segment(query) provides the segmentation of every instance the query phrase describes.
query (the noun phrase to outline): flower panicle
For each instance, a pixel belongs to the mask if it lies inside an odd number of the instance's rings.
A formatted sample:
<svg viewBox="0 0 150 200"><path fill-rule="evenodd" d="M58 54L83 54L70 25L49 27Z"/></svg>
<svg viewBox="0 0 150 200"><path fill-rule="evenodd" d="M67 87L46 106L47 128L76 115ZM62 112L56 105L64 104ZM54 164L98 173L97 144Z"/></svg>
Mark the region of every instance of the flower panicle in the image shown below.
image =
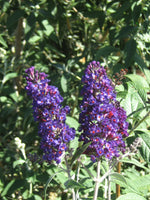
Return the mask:
<svg viewBox="0 0 150 200"><path fill-rule="evenodd" d="M32 98L33 102L33 111L34 119L39 122L39 136L41 137L41 141L40 146L44 153L44 159L49 163L54 160L55 162L59 164L61 162L61 158L65 152L68 148L68 146L67 146L70 141L74 139L75 135L75 129L70 127L65 123L66 119L66 116L70 111L69 105L63 108L61 104L63 101L63 99L59 92L58 88L54 86L47 84L51 81L45 78L48 76L44 73L39 73L37 70L36 72L34 67L31 67L25 71L27 75L26 78L27 84L25 88L27 91L28 95Z"/></svg>
<svg viewBox="0 0 150 200"><path fill-rule="evenodd" d="M105 69L101 66L99 62L93 61L86 67L85 74L82 79L83 84L83 88L81 92L83 98L82 102L80 106L81 112L79 117L79 121L80 125L79 130L81 133L79 140L85 144L91 141L90 145L85 152L86 154L90 155L92 160L94 161L98 158L104 156L109 159L120 156L120 152L125 153L125 144L124 140L128 135L127 131L128 127L128 123L126 121L126 117L127 119L126 113L119 103L116 99L116 94L113 83L108 77Z"/></svg>

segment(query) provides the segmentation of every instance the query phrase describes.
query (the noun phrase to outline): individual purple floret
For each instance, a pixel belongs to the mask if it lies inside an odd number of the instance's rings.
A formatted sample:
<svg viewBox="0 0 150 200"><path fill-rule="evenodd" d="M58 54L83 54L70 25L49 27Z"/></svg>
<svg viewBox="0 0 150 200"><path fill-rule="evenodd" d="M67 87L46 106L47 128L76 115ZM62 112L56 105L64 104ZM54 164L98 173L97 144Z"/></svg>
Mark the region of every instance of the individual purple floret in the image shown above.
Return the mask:
<svg viewBox="0 0 150 200"><path fill-rule="evenodd" d="M107 76L105 69L101 66L99 62L93 61L87 67L85 71L85 75L83 76L82 81L84 85L81 94L82 92L83 99L80 107L81 111L79 118L80 127L79 130L81 133L79 140L84 142L83 144L90 142L91 143L85 152L86 154L90 155L93 162L98 158L104 156L109 159L120 156L120 152L125 153L125 143L123 139L128 136L127 130L128 128L128 124L125 119L127 118L126 113L123 108L121 108L119 103L116 99L116 94L111 80Z"/></svg>
<svg viewBox="0 0 150 200"><path fill-rule="evenodd" d="M48 76L44 73L39 73L37 70L36 72L34 67L31 67L25 71L27 74L26 81L27 79L27 84L25 89L26 89L28 94L33 100L33 111L34 119L39 122L39 134L41 138L41 142L40 146L44 153L44 159L50 163L53 160L60 164L62 155L64 154L67 149L67 143L74 139L75 135L75 129L69 127L65 122L66 118L66 113L67 115L70 111L69 105L63 108L61 104L63 100L63 99L60 94L57 87L49 85L47 84L51 81L45 78Z"/></svg>

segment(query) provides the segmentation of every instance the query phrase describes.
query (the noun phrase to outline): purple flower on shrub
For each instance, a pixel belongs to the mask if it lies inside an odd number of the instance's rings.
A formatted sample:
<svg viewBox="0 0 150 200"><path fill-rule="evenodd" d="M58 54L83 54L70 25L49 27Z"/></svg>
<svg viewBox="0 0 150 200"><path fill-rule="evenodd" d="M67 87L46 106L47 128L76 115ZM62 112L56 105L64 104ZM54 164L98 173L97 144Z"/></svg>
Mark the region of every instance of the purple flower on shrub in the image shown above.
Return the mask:
<svg viewBox="0 0 150 200"><path fill-rule="evenodd" d="M44 159L50 162L53 160L59 163L61 162L61 158L67 149L67 143L74 139L75 135L75 129L69 127L65 122L66 118L66 113L67 115L70 111L69 105L63 108L61 104L63 101L63 99L59 92L57 87L49 85L50 80L46 79L47 75L45 73L41 73L37 72L33 66L25 71L27 74L26 81L27 79L27 84L25 89L26 89L28 94L33 100L33 111L34 119L39 122L39 134L41 138L41 142L40 146L44 153Z"/></svg>
<svg viewBox="0 0 150 200"><path fill-rule="evenodd" d="M84 144L91 142L91 143L84 153L90 155L92 160L96 162L96 158L100 158L100 157L104 156L109 159L120 156L120 152L125 153L125 143L123 139L128 136L127 130L128 128L128 124L126 121L126 113L119 103L116 99L116 95L112 81L108 77L104 68L100 64L99 62L93 61L87 67L85 71L85 75L83 76L82 81L84 85L81 94L82 92L83 99L80 107L81 111L79 118L80 127L79 130L81 133L79 140L84 142Z"/></svg>

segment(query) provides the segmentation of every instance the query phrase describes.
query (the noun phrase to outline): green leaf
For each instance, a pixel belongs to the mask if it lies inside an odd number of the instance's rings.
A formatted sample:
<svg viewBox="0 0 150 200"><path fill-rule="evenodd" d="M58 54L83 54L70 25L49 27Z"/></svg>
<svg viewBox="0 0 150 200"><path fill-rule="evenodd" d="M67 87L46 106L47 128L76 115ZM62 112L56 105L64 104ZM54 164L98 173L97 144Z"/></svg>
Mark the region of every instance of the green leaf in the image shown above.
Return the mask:
<svg viewBox="0 0 150 200"><path fill-rule="evenodd" d="M104 47L99 49L96 54L95 59L98 60L102 57L106 57L110 54L114 52L117 52L118 50L118 49L112 46L106 46Z"/></svg>
<svg viewBox="0 0 150 200"><path fill-rule="evenodd" d="M9 15L7 22L7 26L8 28L14 25L15 24L17 24L19 18L24 17L25 13L26 15L25 10L17 9L16 9L14 13L13 11L11 15Z"/></svg>
<svg viewBox="0 0 150 200"><path fill-rule="evenodd" d="M127 114L128 115L134 111L132 108L133 103L132 102L138 101L138 98L135 99L136 96L137 98L137 93L133 87L133 85L131 88L131 83L128 83L128 92L125 97L126 98L122 99L121 104L122 107L126 110ZM135 103L134 104L135 106Z"/></svg>
<svg viewBox="0 0 150 200"><path fill-rule="evenodd" d="M119 4L122 5L117 7L119 7L116 11L116 12L112 14L113 18L119 20L117 19L121 19L123 17L125 10L126 12L131 5L130 2L126 2L126 0L123 4Z"/></svg>
<svg viewBox="0 0 150 200"><path fill-rule="evenodd" d="M79 126L79 124L77 120L72 117L68 116L66 118L66 123L71 127L75 128L77 130Z"/></svg>
<svg viewBox="0 0 150 200"><path fill-rule="evenodd" d="M124 176L116 172L114 172L110 174L111 178L111 181L119 184L121 183L119 182L123 183L123 185L128 183L126 181L124 177Z"/></svg>
<svg viewBox="0 0 150 200"><path fill-rule="evenodd" d="M142 6L140 5L136 6L138 5L134 6L133 15L133 17L134 23L138 23L138 20L141 13L141 10Z"/></svg>
<svg viewBox="0 0 150 200"><path fill-rule="evenodd" d="M79 158L82 153L86 150L91 143L90 141L89 143L88 143L84 145L78 149L76 151L72 158L70 166L71 165L72 167L73 162L78 158Z"/></svg>
<svg viewBox="0 0 150 200"><path fill-rule="evenodd" d="M11 5L10 4L9 2L3 2L3 6L2 11L5 13Z"/></svg>
<svg viewBox="0 0 150 200"><path fill-rule="evenodd" d="M26 162L25 161L25 160L19 159L21 160L17 160L13 162L13 167L14 169L17 165L21 165Z"/></svg>
<svg viewBox="0 0 150 200"><path fill-rule="evenodd" d="M118 198L115 200L147 200L145 198L135 193L127 193L129 194L122 195Z"/></svg>
<svg viewBox="0 0 150 200"><path fill-rule="evenodd" d="M41 36L35 35L29 39L29 43L33 44L37 42L41 39Z"/></svg>
<svg viewBox="0 0 150 200"><path fill-rule="evenodd" d="M34 199L37 200L42 200L42 199L39 195L35 195L34 193Z"/></svg>
<svg viewBox="0 0 150 200"><path fill-rule="evenodd" d="M120 32L116 35L116 39L119 39L130 38L132 34L135 34L137 30L137 27L133 26L126 26L122 28Z"/></svg>
<svg viewBox="0 0 150 200"><path fill-rule="evenodd" d="M82 177L79 181L81 185L82 184L83 186L83 183L85 187L90 188L94 187L93 186L93 182L92 178L87 177L83 178ZM82 171L86 177L86 174L86 173L83 172L83 169ZM88 172L86 170L87 174L87 176L89 176Z"/></svg>
<svg viewBox="0 0 150 200"><path fill-rule="evenodd" d="M7 97L3 96L0 97L0 102L4 102L3 103L7 102Z"/></svg>
<svg viewBox="0 0 150 200"><path fill-rule="evenodd" d="M7 194L9 190L12 186L14 184L15 180L12 180L12 181L8 183L6 187L4 189L1 195L2 197L6 195Z"/></svg>
<svg viewBox="0 0 150 200"><path fill-rule="evenodd" d="M145 161L147 161L149 164L150 160L150 132L149 134L145 132L146 133L139 134L139 135L142 139L142 144L140 149L141 151L141 153Z"/></svg>
<svg viewBox="0 0 150 200"><path fill-rule="evenodd" d="M129 190L132 191L133 191L140 195L146 195L150 189L150 175L148 174L149 175L141 176L138 175L134 176L130 176L128 177L130 178L126 179L128 187ZM133 173L130 174L134 175Z"/></svg>
<svg viewBox="0 0 150 200"><path fill-rule="evenodd" d="M43 24L45 29L44 32L47 36L51 36L50 35L54 30L54 28L49 24L48 20L43 20L42 23Z"/></svg>
<svg viewBox="0 0 150 200"><path fill-rule="evenodd" d="M65 76L63 75L61 78L61 85L63 92L67 92L67 80Z"/></svg>
<svg viewBox="0 0 150 200"><path fill-rule="evenodd" d="M102 30L103 25L105 21L105 18L106 16L104 11L99 11L98 22L100 29Z"/></svg>
<svg viewBox="0 0 150 200"><path fill-rule="evenodd" d="M3 85L4 84L9 80L17 77L19 75L17 73L13 72L11 73L9 73L5 75L2 81Z"/></svg>
<svg viewBox="0 0 150 200"><path fill-rule="evenodd" d="M70 188L79 189L84 188L86 187L77 182L71 179L67 181L66 180L65 184L64 184L67 189Z"/></svg>
<svg viewBox="0 0 150 200"><path fill-rule="evenodd" d="M132 160L131 160L126 157L126 158L120 160L120 162L128 163L136 166L145 170L148 170L149 172L149 169L143 165L143 164L136 160L137 159L132 158Z"/></svg>
<svg viewBox="0 0 150 200"><path fill-rule="evenodd" d="M57 174L62 172L64 170L61 170L57 172L50 177L47 181L44 188L44 195L46 199L46 193L48 186L53 179Z"/></svg>
<svg viewBox="0 0 150 200"><path fill-rule="evenodd" d="M7 48L8 47L6 42L3 38L1 34L0 36L0 42L3 46Z"/></svg>
<svg viewBox="0 0 150 200"><path fill-rule="evenodd" d="M143 102L143 104L147 105L146 104L147 96L147 90L149 87L149 86L146 80L142 77L138 75L134 74L130 74L125 76L127 77L132 81L133 85L137 91Z"/></svg>
<svg viewBox="0 0 150 200"><path fill-rule="evenodd" d="M13 193L15 191L22 187L24 187L24 186L26 182L25 180L21 179L15 179L17 180L13 180L7 184L2 193L1 196L5 196L6 194L9 195Z"/></svg>
<svg viewBox="0 0 150 200"><path fill-rule="evenodd" d="M126 53L125 64L127 66L129 66L132 62L133 61L136 50L136 45L137 47L136 41L134 39L131 39L126 43L125 48L125 55Z"/></svg>
<svg viewBox="0 0 150 200"><path fill-rule="evenodd" d="M22 194L23 199L28 199L29 195L29 190L27 190L29 189L25 190Z"/></svg>
<svg viewBox="0 0 150 200"><path fill-rule="evenodd" d="M16 102L18 102L18 96L15 91L14 93L10 93L10 97Z"/></svg>
<svg viewBox="0 0 150 200"><path fill-rule="evenodd" d="M140 68L144 73L146 75L147 81L150 85L150 71L147 67L144 61L139 54L135 53L135 55L134 59L136 63L137 63Z"/></svg>

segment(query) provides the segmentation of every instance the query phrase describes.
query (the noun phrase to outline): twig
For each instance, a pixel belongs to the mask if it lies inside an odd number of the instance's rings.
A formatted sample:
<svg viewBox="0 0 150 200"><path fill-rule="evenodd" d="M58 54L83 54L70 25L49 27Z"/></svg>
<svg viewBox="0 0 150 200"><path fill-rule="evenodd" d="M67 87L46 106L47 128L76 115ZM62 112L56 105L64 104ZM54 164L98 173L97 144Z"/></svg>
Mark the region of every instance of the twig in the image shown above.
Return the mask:
<svg viewBox="0 0 150 200"><path fill-rule="evenodd" d="M111 200L111 186L110 175L108 175L108 200Z"/></svg>
<svg viewBox="0 0 150 200"><path fill-rule="evenodd" d="M95 187L93 200L97 200L98 193L99 185L100 171L100 159L97 164L97 177L95 183Z"/></svg>
<svg viewBox="0 0 150 200"><path fill-rule="evenodd" d="M64 156L65 160L67 169L67 173L70 180L71 179L70 170L70 166L68 164L67 159L65 154L65 158ZM72 199L75 200L76 200L76 197L74 189L72 189Z"/></svg>
<svg viewBox="0 0 150 200"><path fill-rule="evenodd" d="M78 160L78 161L87 172L90 176L92 179L93 177L93 180L96 181L96 179L94 179L95 177L93 175L89 170L89 169L85 167L85 166L82 162Z"/></svg>

